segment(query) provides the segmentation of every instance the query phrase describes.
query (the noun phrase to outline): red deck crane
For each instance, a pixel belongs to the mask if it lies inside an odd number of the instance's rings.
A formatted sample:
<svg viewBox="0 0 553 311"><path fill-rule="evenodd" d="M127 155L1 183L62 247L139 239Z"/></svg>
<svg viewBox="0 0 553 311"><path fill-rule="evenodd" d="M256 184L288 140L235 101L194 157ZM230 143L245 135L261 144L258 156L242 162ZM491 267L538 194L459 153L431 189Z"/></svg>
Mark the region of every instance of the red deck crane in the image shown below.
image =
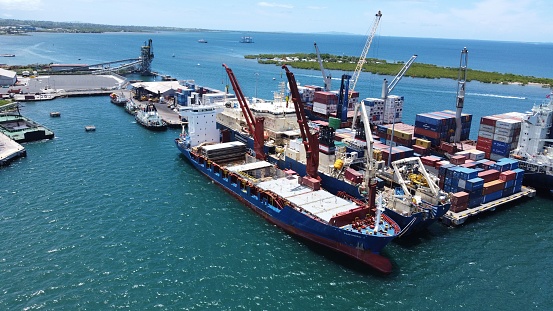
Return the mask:
<svg viewBox="0 0 553 311"><path fill-rule="evenodd" d="M233 88L235 92L241 109L247 124L248 128L249 135L253 138L254 144L254 150L256 158L261 160L265 160L265 156L263 148L264 146L264 117L254 117L254 116L249 107L246 99L244 95L232 70L224 63L223 65L228 75Z"/></svg>
<svg viewBox="0 0 553 311"><path fill-rule="evenodd" d="M293 73L291 73L285 64L281 67L286 71L286 75L289 83L290 91L296 114L302 138L302 142L306 151L306 174L310 177L319 180L321 179L318 175L319 157L319 145L318 132L311 133L305 113L295 78Z"/></svg>

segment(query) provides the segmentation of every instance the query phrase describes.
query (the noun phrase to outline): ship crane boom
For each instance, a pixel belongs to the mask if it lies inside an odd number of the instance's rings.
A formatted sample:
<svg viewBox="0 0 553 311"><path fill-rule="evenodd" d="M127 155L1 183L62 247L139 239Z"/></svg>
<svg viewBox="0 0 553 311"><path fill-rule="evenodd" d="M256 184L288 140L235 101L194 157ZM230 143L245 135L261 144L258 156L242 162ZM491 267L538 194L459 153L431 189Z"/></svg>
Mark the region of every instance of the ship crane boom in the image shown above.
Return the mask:
<svg viewBox="0 0 553 311"><path fill-rule="evenodd" d="M325 71L318 47L315 41L314 46L316 51L317 59L323 77L324 85L324 90L326 91L330 91L331 89L331 76L329 72L328 76Z"/></svg>
<svg viewBox="0 0 553 311"><path fill-rule="evenodd" d="M460 66L459 64L458 82L456 104L456 118L455 116L456 124L456 128L454 138L454 143L459 143L461 135L462 127L461 119L463 106L464 106L465 94L465 88L467 75L467 71L468 51L466 47L461 51Z"/></svg>
<svg viewBox="0 0 553 311"><path fill-rule="evenodd" d="M253 138L254 142L254 151L257 159L264 160L265 156L263 148L264 146L264 117L255 117L250 109L246 98L243 93L241 88L231 68L229 68L226 64L222 64L228 75L233 88L235 92L241 109L247 124L248 128L249 135Z"/></svg>

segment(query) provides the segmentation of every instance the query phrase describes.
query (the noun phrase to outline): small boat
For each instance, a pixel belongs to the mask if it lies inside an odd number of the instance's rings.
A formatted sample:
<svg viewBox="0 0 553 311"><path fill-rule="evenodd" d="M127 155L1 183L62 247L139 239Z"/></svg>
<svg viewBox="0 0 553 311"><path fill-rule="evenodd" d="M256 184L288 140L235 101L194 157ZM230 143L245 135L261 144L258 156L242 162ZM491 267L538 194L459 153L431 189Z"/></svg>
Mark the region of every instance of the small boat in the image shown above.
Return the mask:
<svg viewBox="0 0 553 311"><path fill-rule="evenodd" d="M128 102L128 98L121 92L120 94L115 93L111 93L110 96L110 102L118 106L123 106Z"/></svg>
<svg viewBox="0 0 553 311"><path fill-rule="evenodd" d="M15 57L15 54L0 54L0 56L5 57Z"/></svg>
<svg viewBox="0 0 553 311"><path fill-rule="evenodd" d="M253 38L254 37L248 36L244 36L240 39L240 43L254 43Z"/></svg>
<svg viewBox="0 0 553 311"><path fill-rule="evenodd" d="M50 112L50 116L53 117L60 117L60 115L61 115L59 111L54 111L56 112Z"/></svg>
<svg viewBox="0 0 553 311"><path fill-rule="evenodd" d="M94 125L89 125L85 126L85 131L89 132L91 131L95 131L96 129Z"/></svg>
<svg viewBox="0 0 553 311"><path fill-rule="evenodd" d="M198 42L201 43L208 43L208 41L204 39L199 39Z"/></svg>
<svg viewBox="0 0 553 311"><path fill-rule="evenodd" d="M162 131L167 129L167 123L164 121L162 119L157 112L155 105L150 103L143 108L136 111L135 118L137 122L148 129L156 131Z"/></svg>

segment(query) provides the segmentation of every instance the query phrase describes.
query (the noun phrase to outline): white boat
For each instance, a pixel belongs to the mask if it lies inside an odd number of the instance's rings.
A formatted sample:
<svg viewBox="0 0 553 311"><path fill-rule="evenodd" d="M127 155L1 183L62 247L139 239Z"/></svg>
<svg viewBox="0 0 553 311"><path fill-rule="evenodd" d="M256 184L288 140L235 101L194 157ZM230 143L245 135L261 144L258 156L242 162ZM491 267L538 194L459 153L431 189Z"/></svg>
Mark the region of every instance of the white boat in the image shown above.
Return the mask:
<svg viewBox="0 0 553 311"><path fill-rule="evenodd" d="M137 110L135 116L136 121L143 126L151 130L162 131L167 129L167 123L164 121L162 119L157 112L155 105L150 103L146 105L146 106L142 108Z"/></svg>

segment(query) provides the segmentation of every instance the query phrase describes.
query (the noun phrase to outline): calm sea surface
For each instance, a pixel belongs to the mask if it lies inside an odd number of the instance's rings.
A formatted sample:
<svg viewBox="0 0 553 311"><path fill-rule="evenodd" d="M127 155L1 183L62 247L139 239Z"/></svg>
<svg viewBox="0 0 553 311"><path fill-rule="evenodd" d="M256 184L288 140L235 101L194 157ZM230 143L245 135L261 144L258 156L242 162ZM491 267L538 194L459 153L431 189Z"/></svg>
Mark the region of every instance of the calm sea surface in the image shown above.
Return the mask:
<svg viewBox="0 0 553 311"><path fill-rule="evenodd" d="M55 140L25 144L28 156L0 169L0 310L100 310L119 309L142 310L278 310L530 310L553 310L553 201L546 196L524 200L473 219L457 229L435 224L420 235L388 245L383 253L393 261L395 272L389 276L379 276L345 259L295 239L260 218L190 167L172 143L179 130L156 133L144 129L106 97L67 98L23 105L22 113L55 131ZM323 53L359 55L366 39L362 36L216 32L211 33L83 34L34 34L30 36L0 37L0 53L14 53L16 58L2 58L0 62L13 64L52 63L96 63L138 57L140 45L152 37L155 55L153 70L182 79L193 79L200 85L221 89L228 83L221 63L231 66L247 96L271 97L285 77L279 67L243 59L244 54L312 52L315 40ZM553 44L380 37L375 40L368 56L405 62L414 53L420 62L457 67L462 47L469 48L469 68L553 78ZM477 121L482 115L527 110L543 100L550 90L535 86L495 85L469 82L464 112L472 114ZM443 79L429 80L404 77L393 93L405 97L404 122L413 123L417 113L455 108L456 81ZM363 73L357 85L362 97L379 97L382 77ZM322 84L319 71L292 70L301 84ZM242 35L254 36L255 44L237 43ZM97 132L84 132L84 125L95 124ZM474 120L470 137L476 138L478 122ZM49 118L50 111L61 111L61 118ZM208 44L198 44L197 39L206 39ZM342 72L331 72L337 80Z"/></svg>

